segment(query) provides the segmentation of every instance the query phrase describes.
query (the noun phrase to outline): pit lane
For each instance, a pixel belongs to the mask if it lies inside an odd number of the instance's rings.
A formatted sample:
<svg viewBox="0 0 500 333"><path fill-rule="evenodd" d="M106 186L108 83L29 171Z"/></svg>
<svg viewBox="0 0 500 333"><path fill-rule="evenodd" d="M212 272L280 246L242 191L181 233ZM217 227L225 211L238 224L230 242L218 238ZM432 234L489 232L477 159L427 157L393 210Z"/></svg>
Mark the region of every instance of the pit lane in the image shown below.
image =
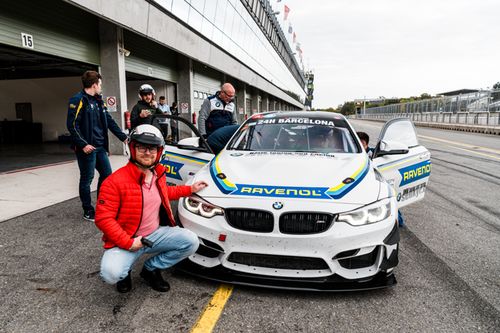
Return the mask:
<svg viewBox="0 0 500 333"><path fill-rule="evenodd" d="M500 180L495 176L499 165L497 160L457 149L438 141L422 141L435 158L427 194L424 201L403 209L408 227L401 229L400 264L395 270L398 283L394 288L364 292L324 293L273 290L238 286L234 288L215 327L214 332L257 332L432 331L477 331L496 332L500 326L499 263L498 207ZM164 273L173 287L170 292L163 294L153 291L139 279L140 262L133 272L133 291L128 294L117 294L113 287L102 283L98 276L99 262L102 251L99 231L90 223L82 221L79 199L72 199L62 203L0 223L0 296L0 332L91 332L128 332L141 331L190 332L220 284L174 272ZM464 141L493 149L500 146L498 139L471 134L466 134L472 136L454 138L450 140ZM366 128L376 132L376 123L354 122L357 129ZM425 135L439 137L443 131L433 130ZM375 133L370 133L374 142Z"/></svg>

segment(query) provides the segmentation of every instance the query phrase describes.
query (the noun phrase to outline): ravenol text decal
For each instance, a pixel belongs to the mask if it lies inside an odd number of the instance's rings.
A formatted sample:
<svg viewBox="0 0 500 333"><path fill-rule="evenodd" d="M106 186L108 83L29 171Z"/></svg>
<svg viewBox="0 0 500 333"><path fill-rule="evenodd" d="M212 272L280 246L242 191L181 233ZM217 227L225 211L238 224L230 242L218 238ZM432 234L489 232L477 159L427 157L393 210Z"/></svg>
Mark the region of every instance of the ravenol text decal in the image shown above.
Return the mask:
<svg viewBox="0 0 500 333"><path fill-rule="evenodd" d="M278 197L313 199L338 199L342 197L352 190L367 175L369 168L369 159L367 158L359 168L349 177L355 180L348 184L342 183L334 187L306 187L284 186L261 185L247 184L234 184L229 181L222 172L218 164L218 156L212 160L210 167L210 173L219 190L225 194L249 196Z"/></svg>
<svg viewBox="0 0 500 333"><path fill-rule="evenodd" d="M402 178L401 182L399 186L402 186L413 182L418 180L429 176L431 171L431 164L430 160L428 160L400 169L399 170Z"/></svg>
<svg viewBox="0 0 500 333"><path fill-rule="evenodd" d="M182 178L180 174L180 170L184 165L184 164L171 161L167 160L163 160L162 163L165 166L166 170L166 176L169 178L177 179L182 181Z"/></svg>
<svg viewBox="0 0 500 333"><path fill-rule="evenodd" d="M326 187L302 187L280 186L265 186L259 185L241 184L237 184L237 189L230 194L239 195L255 196L276 197L301 198L318 199L331 199L325 192L329 189Z"/></svg>

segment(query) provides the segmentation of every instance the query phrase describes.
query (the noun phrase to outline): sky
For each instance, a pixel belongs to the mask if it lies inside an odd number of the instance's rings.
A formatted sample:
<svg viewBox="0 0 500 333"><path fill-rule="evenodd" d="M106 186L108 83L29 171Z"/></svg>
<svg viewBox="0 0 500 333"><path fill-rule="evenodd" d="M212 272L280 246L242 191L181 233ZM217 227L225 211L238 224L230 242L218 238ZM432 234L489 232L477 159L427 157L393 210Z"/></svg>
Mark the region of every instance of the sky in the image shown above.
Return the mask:
<svg viewBox="0 0 500 333"><path fill-rule="evenodd" d="M419 96L423 93L434 95L444 92L461 89L485 89L500 81L500 0L280 0L269 0L275 10L280 10L279 19L285 24L283 30L288 36L288 24L291 24L303 51L303 61L306 70L313 70L315 77L313 108L335 107L347 101L366 98ZM290 8L287 21L283 21L284 4Z"/></svg>

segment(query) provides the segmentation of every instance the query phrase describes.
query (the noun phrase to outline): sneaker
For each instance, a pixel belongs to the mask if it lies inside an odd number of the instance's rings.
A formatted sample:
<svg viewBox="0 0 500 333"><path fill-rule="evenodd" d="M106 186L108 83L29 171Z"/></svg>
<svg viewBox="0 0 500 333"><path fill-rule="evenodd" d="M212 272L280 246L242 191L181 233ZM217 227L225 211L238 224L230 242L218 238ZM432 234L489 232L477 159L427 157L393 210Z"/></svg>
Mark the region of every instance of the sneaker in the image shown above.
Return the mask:
<svg viewBox="0 0 500 333"><path fill-rule="evenodd" d="M95 222L95 211L91 210L86 210L88 211L84 211L83 218L88 221L93 222Z"/></svg>
<svg viewBox="0 0 500 333"><path fill-rule="evenodd" d="M165 292L169 291L170 287L169 283L162 278L161 272L158 268L152 271L147 270L144 266L140 274L140 275L150 286L153 289L160 292Z"/></svg>
<svg viewBox="0 0 500 333"><path fill-rule="evenodd" d="M129 292L132 288L132 285L130 271L129 271L128 275L122 280L121 280L116 283L116 287L117 291L121 293L125 293Z"/></svg>

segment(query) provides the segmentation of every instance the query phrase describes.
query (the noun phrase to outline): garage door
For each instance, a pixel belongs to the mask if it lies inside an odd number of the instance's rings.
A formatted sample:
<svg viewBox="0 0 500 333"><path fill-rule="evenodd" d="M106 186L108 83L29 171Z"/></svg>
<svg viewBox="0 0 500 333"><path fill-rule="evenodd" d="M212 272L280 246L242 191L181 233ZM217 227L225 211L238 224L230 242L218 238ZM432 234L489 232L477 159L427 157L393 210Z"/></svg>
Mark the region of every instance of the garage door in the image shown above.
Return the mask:
<svg viewBox="0 0 500 333"><path fill-rule="evenodd" d="M91 64L99 64L99 43L98 22L96 17L71 5L55 0L37 1L16 0L18 1L0 1L0 44L23 48Z"/></svg>
<svg viewBox="0 0 500 333"><path fill-rule="evenodd" d="M130 51L130 55L125 58L125 68L127 72L134 73L157 79L163 80L175 83L178 81L177 60L175 52L169 49L140 36L128 31L124 31L124 45L126 50Z"/></svg>
<svg viewBox="0 0 500 333"><path fill-rule="evenodd" d="M193 111L198 112L200 109L204 99L213 94L219 90L221 86L221 81L222 75L218 72L199 63L194 63L193 66Z"/></svg>

